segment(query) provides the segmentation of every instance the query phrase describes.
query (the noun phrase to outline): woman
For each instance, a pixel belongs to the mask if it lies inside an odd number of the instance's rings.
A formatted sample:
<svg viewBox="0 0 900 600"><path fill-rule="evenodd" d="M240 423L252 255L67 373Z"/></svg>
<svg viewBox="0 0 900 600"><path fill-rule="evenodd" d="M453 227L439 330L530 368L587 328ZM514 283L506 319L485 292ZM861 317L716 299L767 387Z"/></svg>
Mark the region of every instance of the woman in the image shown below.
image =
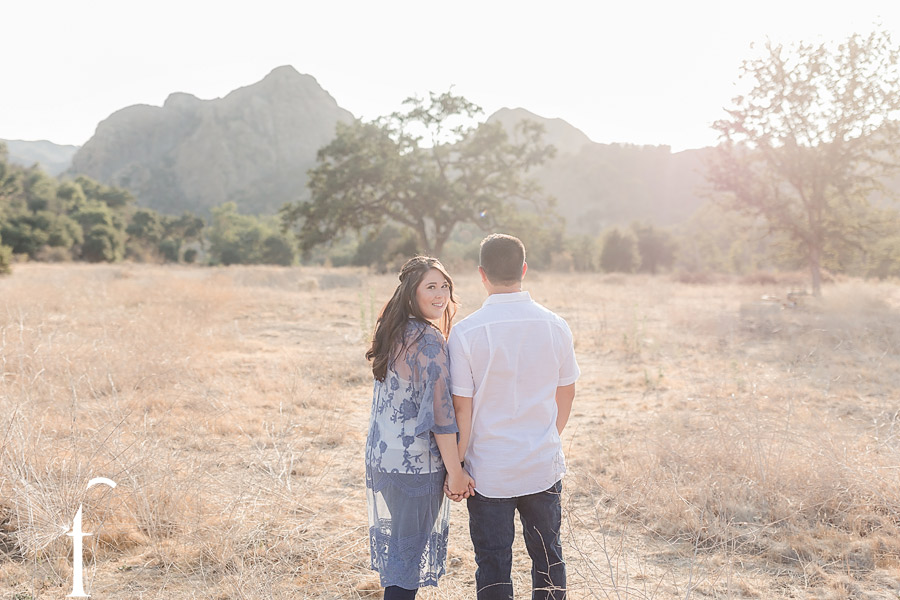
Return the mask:
<svg viewBox="0 0 900 600"><path fill-rule="evenodd" d="M457 426L450 393L448 356L445 343L456 308L452 281L441 263L435 258L417 256L404 263L399 276L400 282L377 321L372 344L365 357L373 362L374 388L372 410L366 448L366 478L372 568L379 572L385 600L414 598L419 587L437 584L438 578L444 574L447 549L449 506L443 492L445 479L451 492L464 495L474 483L461 467L457 449Z"/></svg>

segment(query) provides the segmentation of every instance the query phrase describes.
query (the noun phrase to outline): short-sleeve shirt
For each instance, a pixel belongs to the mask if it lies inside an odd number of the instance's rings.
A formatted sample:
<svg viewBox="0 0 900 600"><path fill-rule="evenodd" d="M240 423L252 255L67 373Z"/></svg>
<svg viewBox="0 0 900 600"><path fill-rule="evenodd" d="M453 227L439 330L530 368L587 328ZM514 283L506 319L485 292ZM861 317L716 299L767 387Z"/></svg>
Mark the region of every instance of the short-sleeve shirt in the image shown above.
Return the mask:
<svg viewBox="0 0 900 600"><path fill-rule="evenodd" d="M454 326L448 341L450 360L451 390L454 395L473 398L472 428L466 455L466 467L476 482L476 490L484 496L503 498L520 496L544 491L558 481L567 470L557 426L556 388L574 383L581 374L575 357L572 333L564 319L532 300L528 291L490 295L481 308Z"/></svg>

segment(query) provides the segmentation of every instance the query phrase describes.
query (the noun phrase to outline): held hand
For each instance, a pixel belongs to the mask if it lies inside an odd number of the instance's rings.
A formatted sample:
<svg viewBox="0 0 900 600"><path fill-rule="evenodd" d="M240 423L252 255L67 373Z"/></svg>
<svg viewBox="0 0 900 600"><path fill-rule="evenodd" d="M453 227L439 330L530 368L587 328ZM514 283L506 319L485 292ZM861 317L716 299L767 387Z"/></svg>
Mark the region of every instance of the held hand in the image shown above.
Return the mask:
<svg viewBox="0 0 900 600"><path fill-rule="evenodd" d="M451 493L446 478L444 486L443 491L446 497L455 502L459 502L464 498L460 495L455 495Z"/></svg>
<svg viewBox="0 0 900 600"><path fill-rule="evenodd" d="M457 502L474 494L475 481L464 469L459 469L452 472L448 472L445 482L445 494L451 499Z"/></svg>
<svg viewBox="0 0 900 600"><path fill-rule="evenodd" d="M460 495L464 498L467 498L473 494L475 484L474 480L465 469L460 469L459 473L455 474L455 476L448 476L447 480L449 487L454 494Z"/></svg>

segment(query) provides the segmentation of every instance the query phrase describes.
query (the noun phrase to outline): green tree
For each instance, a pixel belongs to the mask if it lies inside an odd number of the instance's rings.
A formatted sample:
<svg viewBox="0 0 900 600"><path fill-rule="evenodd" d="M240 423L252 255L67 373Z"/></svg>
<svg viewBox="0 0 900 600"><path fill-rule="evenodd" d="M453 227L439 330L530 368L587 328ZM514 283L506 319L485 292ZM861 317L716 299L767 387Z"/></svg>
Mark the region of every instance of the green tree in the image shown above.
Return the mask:
<svg viewBox="0 0 900 600"><path fill-rule="evenodd" d="M289 266L294 263L296 255L295 249L291 240L277 232L273 232L263 239L260 262L264 264L271 264L285 266Z"/></svg>
<svg viewBox="0 0 900 600"><path fill-rule="evenodd" d="M87 198L80 184L72 181L66 181L59 185L56 192L57 204L63 212L70 213L74 212L82 207L86 202Z"/></svg>
<svg viewBox="0 0 900 600"><path fill-rule="evenodd" d="M778 237L768 233L764 220L731 210L719 203L710 201L693 213L689 219L673 228L673 234L676 245L674 268L690 272L742 273L773 265L771 247Z"/></svg>
<svg viewBox="0 0 900 600"><path fill-rule="evenodd" d="M189 248L184 251L183 258L184 262L191 264L195 262L198 255L198 250L195 248Z"/></svg>
<svg viewBox="0 0 900 600"><path fill-rule="evenodd" d="M254 239L262 239L258 222L252 216L238 214L236 203L229 202L213 208L209 234L212 263L225 265L250 263L257 262L257 249L254 244Z"/></svg>
<svg viewBox="0 0 900 600"><path fill-rule="evenodd" d="M823 267L832 273L841 273L882 279L900 276L900 212L891 207L881 207L873 209L880 213L880 220L884 225L883 230L870 232L858 247L844 244L835 247L827 245L824 252Z"/></svg>
<svg viewBox="0 0 900 600"><path fill-rule="evenodd" d="M0 142L0 210L12 204L14 198L21 198L24 204L23 173L22 169L8 163L8 151L5 143Z"/></svg>
<svg viewBox="0 0 900 600"><path fill-rule="evenodd" d="M637 241L631 232L622 232L617 226L607 232L604 238L600 256L600 268L606 272L618 272L633 273L640 263L637 247Z"/></svg>
<svg viewBox="0 0 900 600"><path fill-rule="evenodd" d="M159 214L149 209L142 208L137 210L133 215L126 229L126 233L135 240L151 245L155 245L159 243L162 237L163 231L163 227L160 221Z"/></svg>
<svg viewBox="0 0 900 600"><path fill-rule="evenodd" d="M119 233L114 227L102 224L98 224L91 227L87 233L81 251L81 258L89 262L113 262L121 258L121 239Z"/></svg>
<svg viewBox="0 0 900 600"><path fill-rule="evenodd" d="M162 229L162 238L158 243L158 250L166 262L178 262L182 246L189 243L199 242L202 248L203 240L203 231L205 224L203 219L186 210L180 217L162 217L160 222ZM198 250L194 249L189 262L193 262L197 255Z"/></svg>
<svg viewBox="0 0 900 600"><path fill-rule="evenodd" d="M281 211L283 228L296 230L302 251L307 252L315 246L339 238L345 233L393 223L413 231L420 251L439 255L457 224L473 223L485 230L497 229L526 202L543 211L547 200L526 176L528 171L553 155L554 147L542 144L542 126L525 122L510 137L500 124L471 124L482 109L462 97L449 93L431 94L428 101L413 97L404 101L409 110L368 122L338 123L335 140L318 151L317 166L309 172L310 201L284 205Z"/></svg>
<svg viewBox="0 0 900 600"><path fill-rule="evenodd" d="M350 261L353 265L362 266L373 266L378 272L386 272L389 268L393 268L395 263L408 258L416 253L417 245L415 237L409 229L402 229L394 225L387 226L371 230L359 240L355 252Z"/></svg>
<svg viewBox="0 0 900 600"><path fill-rule="evenodd" d="M49 221L44 215L37 215L27 212L6 217L0 225L0 236L15 254L27 254L31 259L35 256L42 246L47 243L49 236Z"/></svg>
<svg viewBox="0 0 900 600"><path fill-rule="evenodd" d="M6 275L11 273L12 253L12 248L2 244L2 238L0 238L0 275ZM0 152L5 148L0 147Z"/></svg>
<svg viewBox="0 0 900 600"><path fill-rule="evenodd" d="M899 53L886 32L874 32L866 36L854 35L840 44L798 44L788 47L767 43L762 56L744 62L740 75L753 85L747 94L735 98L726 118L714 123L723 140L707 176L717 189L730 193L730 207L745 213L765 217L770 231L781 233L796 244L809 271L814 295L821 294L821 267L827 244L859 244L866 232L877 226L868 201L872 191L884 192L883 179L897 169L900 99Z"/></svg>
<svg viewBox="0 0 900 600"><path fill-rule="evenodd" d="M567 236L565 243L566 249L572 257L572 266L575 271L582 272L592 272L598 270L597 258L599 254L597 237L585 234L580 234L572 236Z"/></svg>
<svg viewBox="0 0 900 600"><path fill-rule="evenodd" d="M172 263L179 262L179 260L181 245L180 241L172 238L167 238L158 242L157 249L164 261Z"/></svg>
<svg viewBox="0 0 900 600"><path fill-rule="evenodd" d="M877 240L871 247L866 257L866 275L870 277L876 277L880 279L889 278L900 278L900 232L892 236Z"/></svg>
<svg viewBox="0 0 900 600"><path fill-rule="evenodd" d="M34 212L42 211L50 209L56 209L53 205L56 198L58 185L56 180L43 172L40 168L35 167L27 169L24 180L24 189L28 209Z"/></svg>
<svg viewBox="0 0 900 600"><path fill-rule="evenodd" d="M81 250L81 258L89 262L113 262L122 258L124 254L126 233L122 230L120 221L112 209L106 204L96 199L88 199L81 208L72 214L72 218L82 227L84 240Z"/></svg>
<svg viewBox="0 0 900 600"><path fill-rule="evenodd" d="M167 217L163 218L162 223L164 231L164 237L178 239L186 243L201 241L205 223L202 218L186 210L180 217Z"/></svg>
<svg viewBox="0 0 900 600"><path fill-rule="evenodd" d="M637 241L637 252L640 257L638 271L646 273L656 274L660 268L670 268L674 262L675 257L676 245L674 238L669 232L657 229L653 225L647 224L635 223L630 226Z"/></svg>
<svg viewBox="0 0 900 600"><path fill-rule="evenodd" d="M86 198L100 201L111 209L116 210L122 209L134 203L134 197L126 189L107 186L100 183L86 176L78 176L75 181L81 188Z"/></svg>
<svg viewBox="0 0 900 600"><path fill-rule="evenodd" d="M292 264L295 258L295 250L291 239L284 233L279 231L272 225L253 216L238 214L235 202L229 202L212 209L212 222L209 233L210 241L210 252L213 263L226 265L235 264L274 264L287 265Z"/></svg>
<svg viewBox="0 0 900 600"><path fill-rule="evenodd" d="M171 257L171 252L167 255L161 244L163 228L159 214L150 209L140 208L133 213L125 229L127 235L126 248L126 256L139 261L154 260L161 254L168 261ZM177 261L178 251L177 244L174 244L175 261Z"/></svg>
<svg viewBox="0 0 900 600"><path fill-rule="evenodd" d="M83 243L83 230L75 220L65 214L54 215L49 227L48 232L47 244L52 247L70 248Z"/></svg>

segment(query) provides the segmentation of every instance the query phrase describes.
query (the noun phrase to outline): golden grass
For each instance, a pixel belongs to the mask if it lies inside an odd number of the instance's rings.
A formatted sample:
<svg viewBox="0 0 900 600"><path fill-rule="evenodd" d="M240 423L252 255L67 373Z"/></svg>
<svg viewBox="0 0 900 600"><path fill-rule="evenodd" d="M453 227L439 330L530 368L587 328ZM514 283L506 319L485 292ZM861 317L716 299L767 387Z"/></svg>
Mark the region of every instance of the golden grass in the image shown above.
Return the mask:
<svg viewBox="0 0 900 600"><path fill-rule="evenodd" d="M212 268L22 264L0 286L0 592L16 599L62 597L71 590L71 520L80 504L84 511L86 585L95 598L380 598L376 575L369 571L362 460L371 391L370 374L363 356L375 314L394 287L394 278L357 270L257 267ZM535 298L563 315L571 326L582 371L573 416L564 436L570 472L564 483L565 541L572 598L870 598L896 597L900 584L900 359L900 287L849 280L826 286L824 299L786 309L760 297L785 295L777 283L693 285L662 278L530 273L527 286ZM474 568L463 505L453 505L449 573L425 598L472 598ZM464 315L480 306L484 293L474 273L454 272ZM531 585L523 545L517 541L514 582L520 595ZM119 487L84 489L89 478L110 477Z"/></svg>

